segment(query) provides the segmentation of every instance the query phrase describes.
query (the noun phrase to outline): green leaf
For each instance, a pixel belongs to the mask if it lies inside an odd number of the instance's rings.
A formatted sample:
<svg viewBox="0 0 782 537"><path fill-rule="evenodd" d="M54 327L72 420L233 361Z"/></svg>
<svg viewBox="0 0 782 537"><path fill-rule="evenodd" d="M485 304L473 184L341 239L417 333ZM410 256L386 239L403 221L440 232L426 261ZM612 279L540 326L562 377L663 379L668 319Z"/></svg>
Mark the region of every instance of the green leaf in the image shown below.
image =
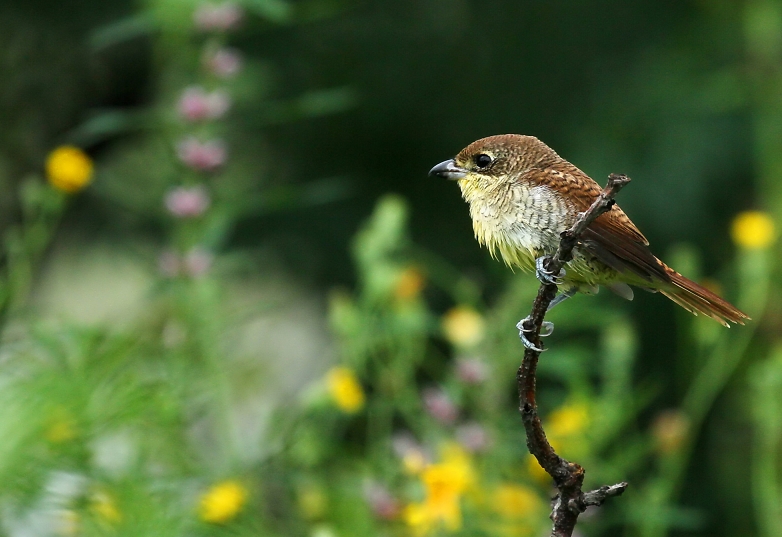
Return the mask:
<svg viewBox="0 0 782 537"><path fill-rule="evenodd" d="M248 10L272 22L279 24L286 24L292 22L294 13L293 6L287 2L280 0L245 0L244 5Z"/></svg>
<svg viewBox="0 0 782 537"><path fill-rule="evenodd" d="M151 34L155 29L155 22L151 17L144 13L130 16L101 27L92 32L88 39L89 44L93 51L98 52L124 42Z"/></svg>

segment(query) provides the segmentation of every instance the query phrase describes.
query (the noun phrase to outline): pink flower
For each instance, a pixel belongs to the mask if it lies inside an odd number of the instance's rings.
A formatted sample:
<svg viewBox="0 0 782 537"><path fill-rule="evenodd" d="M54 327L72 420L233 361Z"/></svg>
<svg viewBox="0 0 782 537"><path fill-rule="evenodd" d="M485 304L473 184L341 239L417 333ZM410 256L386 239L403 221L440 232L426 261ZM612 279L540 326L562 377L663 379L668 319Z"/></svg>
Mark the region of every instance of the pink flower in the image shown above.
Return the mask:
<svg viewBox="0 0 782 537"><path fill-rule="evenodd" d="M458 441L467 451L474 452L481 452L486 450L491 444L491 440L487 432L483 426L476 422L471 422L459 426L456 430L455 435Z"/></svg>
<svg viewBox="0 0 782 537"><path fill-rule="evenodd" d="M374 481L368 481L364 483L363 491L363 495L366 502L367 502L375 516L383 520L393 520L397 518L400 512L401 508L399 501L393 497L386 487Z"/></svg>
<svg viewBox="0 0 782 537"><path fill-rule="evenodd" d="M442 390L438 388L426 388L423 393L423 400L425 409L432 417L445 424L449 425L455 422L459 413L458 409L449 396Z"/></svg>
<svg viewBox="0 0 782 537"><path fill-rule="evenodd" d="M178 255L174 252L170 250L165 250L160 255L158 259L158 267L161 274L166 277L173 278L179 275L181 267L181 261Z"/></svg>
<svg viewBox="0 0 782 537"><path fill-rule="evenodd" d="M228 48L221 48L216 50L210 50L206 52L203 58L203 63L207 70L219 78L230 78L234 76L241 70L242 64L242 58L240 53L236 49Z"/></svg>
<svg viewBox="0 0 782 537"><path fill-rule="evenodd" d="M185 187L178 187L169 191L165 197L165 206L172 215L179 218L197 217L202 215L209 207L211 203L210 197L206 189L202 185L189 188Z"/></svg>
<svg viewBox="0 0 782 537"><path fill-rule="evenodd" d="M399 457L403 457L409 453L415 451L423 454L423 448L409 432L400 432L393 435L392 440L392 447L395 454Z"/></svg>
<svg viewBox="0 0 782 537"><path fill-rule="evenodd" d="M187 121L193 122L210 119L218 119L224 115L230 107L231 101L228 93L223 90L216 90L212 92L206 92L201 86L192 86L185 89L178 103L178 108L180 116Z"/></svg>
<svg viewBox="0 0 782 537"><path fill-rule="evenodd" d="M192 278L199 278L205 275L210 269L213 263L214 256L208 251L200 247L195 247L188 252L185 257L183 263L185 272Z"/></svg>
<svg viewBox="0 0 782 537"><path fill-rule="evenodd" d="M213 263L214 256L208 251L201 247L196 246L192 249L183 257L171 250L167 250L161 253L158 262L160 273L169 278L174 278L184 274L192 278L199 278L203 276L210 270Z"/></svg>
<svg viewBox="0 0 782 537"><path fill-rule="evenodd" d="M236 28L241 21L243 16L243 11L238 5L232 2L224 2L218 4L206 3L200 4L194 13L194 23L198 29L205 32L214 31L228 31Z"/></svg>
<svg viewBox="0 0 782 537"><path fill-rule="evenodd" d="M405 471L411 474L417 474L427 466L431 460L431 456L423 446L417 442L415 438L408 432L400 432L394 434L392 438L392 447L395 454L401 459Z"/></svg>
<svg viewBox="0 0 782 537"><path fill-rule="evenodd" d="M222 141L218 140L213 140L202 142L194 137L189 137L181 140L177 146L177 153L179 158L184 164L193 169L200 171L213 171L223 165L227 156L227 152Z"/></svg>
<svg viewBox="0 0 782 537"><path fill-rule="evenodd" d="M482 383L488 377L487 365L482 361L475 359L459 359L456 365L456 370L457 376L463 383L472 385Z"/></svg>

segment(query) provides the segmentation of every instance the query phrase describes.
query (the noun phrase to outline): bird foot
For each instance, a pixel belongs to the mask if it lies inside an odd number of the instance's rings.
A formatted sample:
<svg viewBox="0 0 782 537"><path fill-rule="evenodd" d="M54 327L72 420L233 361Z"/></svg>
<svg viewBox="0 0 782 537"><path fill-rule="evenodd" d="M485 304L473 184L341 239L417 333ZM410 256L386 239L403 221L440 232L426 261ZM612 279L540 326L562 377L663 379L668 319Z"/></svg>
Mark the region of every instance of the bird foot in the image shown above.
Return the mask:
<svg viewBox="0 0 782 537"><path fill-rule="evenodd" d="M517 329L519 329L519 336L522 343L528 349L538 352L542 352L547 349L539 348L526 337L526 334L534 331L530 328L528 328L524 325L530 320L530 317L526 317L517 323ZM539 335L541 337L547 337L552 334L554 327L553 323L548 321L543 321L541 325L541 331Z"/></svg>
<svg viewBox="0 0 782 537"><path fill-rule="evenodd" d="M544 284L560 285L563 281L565 276L565 270L561 269L558 274L554 274L546 268L546 264L552 258L549 256L541 256L535 260L536 276L539 281Z"/></svg>

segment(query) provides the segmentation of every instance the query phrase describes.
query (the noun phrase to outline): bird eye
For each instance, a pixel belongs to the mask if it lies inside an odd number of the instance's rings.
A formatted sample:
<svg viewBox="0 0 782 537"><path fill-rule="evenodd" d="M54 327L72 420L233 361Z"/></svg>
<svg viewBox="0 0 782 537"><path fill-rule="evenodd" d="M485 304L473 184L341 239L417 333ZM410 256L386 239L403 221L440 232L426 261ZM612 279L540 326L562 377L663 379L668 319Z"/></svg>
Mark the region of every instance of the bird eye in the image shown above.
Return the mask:
<svg viewBox="0 0 782 537"><path fill-rule="evenodd" d="M480 154L475 157L474 161L478 168L484 168L491 164L494 158L486 154Z"/></svg>

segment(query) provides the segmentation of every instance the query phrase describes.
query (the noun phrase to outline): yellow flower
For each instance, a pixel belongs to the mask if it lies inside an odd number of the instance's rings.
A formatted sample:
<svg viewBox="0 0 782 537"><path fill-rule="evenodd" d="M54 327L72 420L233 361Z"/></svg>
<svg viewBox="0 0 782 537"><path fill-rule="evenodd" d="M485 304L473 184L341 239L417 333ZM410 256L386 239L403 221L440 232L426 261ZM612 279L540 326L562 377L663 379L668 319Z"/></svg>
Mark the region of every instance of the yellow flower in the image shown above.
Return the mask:
<svg viewBox="0 0 782 537"><path fill-rule="evenodd" d="M353 370L345 367L334 367L327 373L327 381L328 389L336 405L343 411L349 413L355 413L363 407L365 400L365 396L362 388Z"/></svg>
<svg viewBox="0 0 782 537"><path fill-rule="evenodd" d="M526 517L528 515L537 513L543 507L543 503L538 495L531 489L522 485L507 483L501 485L496 488L493 494L493 507L497 513L504 517L513 519Z"/></svg>
<svg viewBox="0 0 782 537"><path fill-rule="evenodd" d="M421 271L415 267L408 267L398 276L394 291L394 295L397 300L404 301L408 301L417 298L423 289L426 281Z"/></svg>
<svg viewBox="0 0 782 537"><path fill-rule="evenodd" d="M202 495L200 502L200 518L206 522L215 523L225 523L236 517L243 507L247 500L248 492L246 488L239 482L232 480L228 480L215 485Z"/></svg>
<svg viewBox="0 0 782 537"><path fill-rule="evenodd" d="M74 420L67 411L61 408L57 408L53 414L45 433L46 440L54 444L67 442L76 437L76 426Z"/></svg>
<svg viewBox="0 0 782 537"><path fill-rule="evenodd" d="M731 226L731 235L734 243L740 247L747 249L761 249L769 247L776 240L776 231L774 221L767 213L759 211L746 211L738 214L734 219Z"/></svg>
<svg viewBox="0 0 782 537"><path fill-rule="evenodd" d="M116 505L114 498L104 491L97 491L90 497L90 509L103 520L112 524L116 524L122 520L122 516Z"/></svg>
<svg viewBox="0 0 782 537"><path fill-rule="evenodd" d="M426 459L423 453L419 450L413 449L404 454L402 461L404 469L406 472L412 475L416 475L422 472L426 465Z"/></svg>
<svg viewBox="0 0 782 537"><path fill-rule="evenodd" d="M487 533L493 535L500 535L504 537L533 537L540 534L539 522L545 509L545 504L539 496L531 489L522 485L510 483L505 483L496 487L490 496L491 504L491 510L498 515L490 519Z"/></svg>
<svg viewBox="0 0 782 537"><path fill-rule="evenodd" d="M442 319L442 326L444 334L447 340L455 346L468 347L476 344L481 341L484 335L484 319L477 311L468 306L456 306L445 313Z"/></svg>
<svg viewBox="0 0 782 537"><path fill-rule="evenodd" d="M529 454L527 460L528 471L531 477L542 484L551 484L552 478L542 467L533 454ZM556 453L561 453L561 448L560 441L552 436L548 436L548 441Z"/></svg>
<svg viewBox="0 0 782 537"><path fill-rule="evenodd" d="M434 464L425 469L421 475L421 480L425 487L426 493L427 503L433 506L448 506L460 497L466 489L469 482L469 475L463 466L444 462L438 464Z"/></svg>
<svg viewBox="0 0 782 537"><path fill-rule="evenodd" d="M559 439L581 433L585 430L589 422L588 410L586 405L577 403L563 405L555 410L549 415L546 429L549 436Z"/></svg>
<svg viewBox="0 0 782 537"><path fill-rule="evenodd" d="M413 503L406 506L403 511L402 517L407 526L411 528L415 534L420 535L426 534L432 529L433 521L428 510L425 502Z"/></svg>
<svg viewBox="0 0 782 537"><path fill-rule="evenodd" d="M46 173L49 183L57 189L68 193L72 193L80 190L89 184L92 178L93 170L93 163L87 154L79 148L72 146L60 146L50 153L46 162Z"/></svg>
<svg viewBox="0 0 782 537"><path fill-rule="evenodd" d="M421 535L428 533L442 523L448 531L455 531L461 528L462 522L460 501L463 495L474 481L473 471L470 459L466 452L459 446L455 444L447 444L442 451L442 462L428 466L420 473L420 478L425 490L425 497L422 502L410 504L404 509L403 518L406 523L416 534Z"/></svg>
<svg viewBox="0 0 782 537"><path fill-rule="evenodd" d="M552 478L549 475L540 465L534 455L530 454L527 457L527 467L528 471L532 478L539 482L547 484L551 483Z"/></svg>
<svg viewBox="0 0 782 537"><path fill-rule="evenodd" d="M549 442L560 455L577 459L583 456L588 447L585 437L590 422L589 407L582 402L572 402L564 404L549 414L543 422Z"/></svg>
<svg viewBox="0 0 782 537"><path fill-rule="evenodd" d="M327 509L328 505L328 500L323 490L319 485L313 484L308 484L299 488L297 498L297 502L299 510L306 519L317 519L323 516Z"/></svg>

